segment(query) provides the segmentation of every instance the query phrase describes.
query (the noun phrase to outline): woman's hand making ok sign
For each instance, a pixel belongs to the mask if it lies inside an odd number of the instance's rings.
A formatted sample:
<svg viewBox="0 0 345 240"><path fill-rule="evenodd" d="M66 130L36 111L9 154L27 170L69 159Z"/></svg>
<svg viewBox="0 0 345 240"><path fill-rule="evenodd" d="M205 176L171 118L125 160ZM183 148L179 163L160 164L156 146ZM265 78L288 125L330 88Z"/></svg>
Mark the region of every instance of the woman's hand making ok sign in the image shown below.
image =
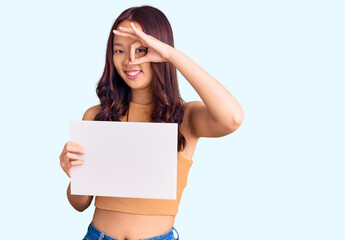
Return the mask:
<svg viewBox="0 0 345 240"><path fill-rule="evenodd" d="M130 56L130 60L131 58L130 64L139 64L147 62L165 62L169 61L169 59L174 48L167 44L162 42L155 38L145 33L139 29L131 22L131 28L118 27L118 30L113 30L113 34L125 37L129 37L136 40L138 40L131 45ZM148 49L146 55L139 58L135 58L135 50L142 46Z"/></svg>

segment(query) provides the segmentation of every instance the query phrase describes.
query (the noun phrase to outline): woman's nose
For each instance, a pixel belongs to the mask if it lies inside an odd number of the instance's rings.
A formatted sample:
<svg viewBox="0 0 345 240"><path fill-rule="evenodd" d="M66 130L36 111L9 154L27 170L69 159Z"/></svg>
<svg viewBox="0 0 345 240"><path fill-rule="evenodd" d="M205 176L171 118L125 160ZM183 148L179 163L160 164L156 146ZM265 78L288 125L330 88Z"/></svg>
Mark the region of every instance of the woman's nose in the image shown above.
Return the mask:
<svg viewBox="0 0 345 240"><path fill-rule="evenodd" d="M128 54L126 54L122 62L122 63L124 66L128 66L130 61L130 55Z"/></svg>

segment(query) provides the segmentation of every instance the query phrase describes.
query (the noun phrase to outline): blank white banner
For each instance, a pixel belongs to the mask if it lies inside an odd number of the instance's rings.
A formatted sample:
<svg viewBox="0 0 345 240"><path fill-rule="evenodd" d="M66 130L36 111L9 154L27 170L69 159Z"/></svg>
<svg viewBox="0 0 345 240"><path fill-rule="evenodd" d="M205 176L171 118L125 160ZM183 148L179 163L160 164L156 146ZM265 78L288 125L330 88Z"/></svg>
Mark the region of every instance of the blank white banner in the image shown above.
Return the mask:
<svg viewBox="0 0 345 240"><path fill-rule="evenodd" d="M82 195L107 196L139 198L166 199L176 199L177 171L177 136L178 123L170 123L99 121L94 121L72 120L70 123L70 141L80 144L84 147L85 155L81 155L85 160L84 164L80 166L74 166L71 170L71 194Z"/></svg>

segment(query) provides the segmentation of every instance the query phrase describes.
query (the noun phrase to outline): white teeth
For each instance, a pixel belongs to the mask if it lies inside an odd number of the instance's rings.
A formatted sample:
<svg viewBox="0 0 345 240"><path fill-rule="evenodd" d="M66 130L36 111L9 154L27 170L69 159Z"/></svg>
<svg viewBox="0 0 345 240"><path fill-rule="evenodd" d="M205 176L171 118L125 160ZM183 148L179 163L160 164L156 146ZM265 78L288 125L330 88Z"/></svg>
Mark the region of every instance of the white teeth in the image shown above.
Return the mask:
<svg viewBox="0 0 345 240"><path fill-rule="evenodd" d="M127 75L132 76L134 76L140 73L140 69L139 71L127 72L126 71Z"/></svg>

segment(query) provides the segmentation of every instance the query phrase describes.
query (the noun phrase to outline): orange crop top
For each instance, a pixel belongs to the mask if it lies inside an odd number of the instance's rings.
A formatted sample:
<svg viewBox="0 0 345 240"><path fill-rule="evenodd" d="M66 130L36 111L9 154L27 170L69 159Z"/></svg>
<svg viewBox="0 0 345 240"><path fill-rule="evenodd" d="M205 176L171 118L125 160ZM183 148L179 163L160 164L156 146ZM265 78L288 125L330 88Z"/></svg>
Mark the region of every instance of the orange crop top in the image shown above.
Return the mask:
<svg viewBox="0 0 345 240"><path fill-rule="evenodd" d="M183 191L187 184L187 180L190 168L191 168L193 161L184 157L178 151L177 168L177 189L176 200L154 199L135 198L113 197L96 196L94 204L96 208L124 212L129 213L151 215L171 215L176 216ZM150 122L150 117L154 104L150 104L144 105L131 102L130 101L129 112L127 115L120 119L120 121L139 122Z"/></svg>

